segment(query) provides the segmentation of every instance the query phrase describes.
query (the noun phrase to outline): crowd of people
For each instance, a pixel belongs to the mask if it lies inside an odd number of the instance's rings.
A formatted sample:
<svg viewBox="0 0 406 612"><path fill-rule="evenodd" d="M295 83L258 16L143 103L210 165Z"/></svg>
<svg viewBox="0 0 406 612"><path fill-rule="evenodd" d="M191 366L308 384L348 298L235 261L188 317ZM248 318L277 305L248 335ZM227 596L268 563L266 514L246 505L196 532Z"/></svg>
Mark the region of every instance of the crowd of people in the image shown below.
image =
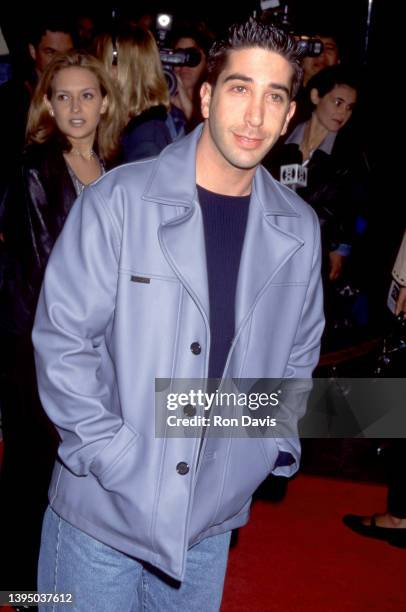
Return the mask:
<svg viewBox="0 0 406 612"><path fill-rule="evenodd" d="M39 574L41 592L53 592L52 577L58 564L58 591L68 590L73 570L81 599L87 601L85 580L99 593L99 611L103 600L110 597L118 609L128 609L135 592L118 579L121 574L148 581L155 604L166 610L219 609L231 529L246 523L250 497L268 472L290 476L298 467L299 449L291 439L270 443L266 469L257 469L258 448L235 439L226 463L237 465L215 475L207 461L225 453L224 447L210 439L201 449L186 445L168 451L153 437L150 377L221 378L224 373L244 378L311 377L321 350L332 350L385 329L384 303L368 265L371 246L376 246L373 175L368 151L357 130L356 109L362 96L362 74L341 58L335 34L319 31L323 47L320 56L304 58L292 37L272 25L252 19L220 39L203 23L177 23L168 42L172 50L197 50L199 62L174 68L176 90L171 92L160 57L159 43L140 16L98 33L91 15L80 15L75 24L49 16L33 27L26 45L31 63L24 74L17 72L0 89L0 106L3 118L0 175L0 358L2 389L0 403L4 443L1 488L2 499L21 499L22 488L29 503L1 505L2 542L9 561L1 580L3 589L36 589L37 561L44 515ZM406 512L391 501L383 518L346 517L346 524L359 533L404 543L403 531L395 538L379 529L404 528ZM289 164L307 169L307 181L293 190L279 184L281 169ZM396 314L406 310L404 241L393 273L400 286ZM146 563L182 582L176 589ZM186 475L198 466L200 471L192 492ZM165 458L176 464L163 486ZM240 467L238 455L252 456L249 469ZM179 520L166 524L164 503ZM226 476L233 483L228 491L216 494ZM94 571L102 563L114 570L109 576ZM85 560L75 553L73 542L88 552ZM390 285L390 269L378 286ZM272 228L265 219L272 215L279 220ZM322 286L326 324L323 336Z"/></svg>

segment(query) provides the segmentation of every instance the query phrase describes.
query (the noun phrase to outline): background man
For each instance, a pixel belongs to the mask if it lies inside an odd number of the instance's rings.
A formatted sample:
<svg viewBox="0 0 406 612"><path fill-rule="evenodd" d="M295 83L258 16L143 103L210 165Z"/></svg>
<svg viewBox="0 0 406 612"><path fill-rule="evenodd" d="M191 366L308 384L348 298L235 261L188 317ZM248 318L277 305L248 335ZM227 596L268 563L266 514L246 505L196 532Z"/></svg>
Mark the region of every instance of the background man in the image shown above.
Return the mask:
<svg viewBox="0 0 406 612"><path fill-rule="evenodd" d="M231 28L227 38L216 43L209 54L208 79L201 90L204 125L165 149L158 158L118 167L85 191L72 210L48 265L33 334L41 399L62 440L50 490L50 506L45 515L39 565L39 592L74 592L77 610L143 609L205 611L219 610L231 530L247 522L252 493L269 472L287 477L297 470L300 451L297 437L233 437L226 430L223 437L182 437L160 438L155 435L154 378L198 378L210 376L249 378L309 378L318 360L323 321L320 276L320 241L317 216L297 195L275 182L259 163L284 131L294 110L293 99L302 77L296 42L283 31L251 21ZM285 405L285 423L295 430L299 407ZM193 416L193 405L187 405L184 416Z"/></svg>
<svg viewBox="0 0 406 612"><path fill-rule="evenodd" d="M70 23L60 17L49 16L40 21L36 21L30 29L27 48L31 62L28 69L16 71L12 78L0 87L0 113L3 118L2 131L2 142L0 164L0 175L2 184L7 184L10 178L10 171L14 170L14 165L20 154L24 145L27 114L33 92L37 81L47 65L52 59L55 53L64 52L73 47L73 41Z"/></svg>
<svg viewBox="0 0 406 612"><path fill-rule="evenodd" d="M289 125L289 132L292 132L297 125L309 119L312 113L313 108L310 102L310 97L307 85L310 79L326 67L336 65L340 63L340 55L338 46L336 36L329 32L315 34L314 37L322 42L323 46L321 54L314 57L305 55L302 62L303 72L303 80L302 85L299 89L295 98L296 110L292 121Z"/></svg>
<svg viewBox="0 0 406 612"><path fill-rule="evenodd" d="M323 43L323 48L321 54L314 57L306 56L303 60L303 86L306 87L309 80L316 74L326 67L340 63L340 56L336 38L332 33L324 33L316 34L315 37Z"/></svg>

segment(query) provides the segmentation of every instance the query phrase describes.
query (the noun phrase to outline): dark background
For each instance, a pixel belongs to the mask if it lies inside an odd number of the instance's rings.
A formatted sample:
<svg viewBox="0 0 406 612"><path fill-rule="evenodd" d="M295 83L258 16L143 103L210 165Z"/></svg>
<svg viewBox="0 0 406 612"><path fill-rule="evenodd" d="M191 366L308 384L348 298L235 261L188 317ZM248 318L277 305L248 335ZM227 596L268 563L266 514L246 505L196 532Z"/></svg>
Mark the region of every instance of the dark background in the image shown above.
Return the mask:
<svg viewBox="0 0 406 612"><path fill-rule="evenodd" d="M379 37L386 31L385 18L389 14L390 8L383 0L372 0L372 12L369 30L370 46L367 57L365 53L365 37L367 32L368 0L290 0L279 4L287 4L289 11L289 17L298 33L310 33L322 27L331 28L339 34L344 59L352 58L356 63L375 60L379 49ZM193 1L189 0L151 0L144 2L99 2L95 12L95 5L87 2L80 2L81 13L87 10L94 14L101 24L108 24L112 9L126 13L136 13L145 7L152 12L162 11L174 14L175 19L180 16L202 19L208 22L213 29L218 30L234 21L246 18L256 10L260 12L260 2L256 0L248 0L237 2L222 2L218 0ZM0 20L4 34L12 46L21 44L24 38L24 34L38 10L44 11L44 5L33 3L28 7L21 3L11 5L5 1L0 11ZM59 9L60 13L71 14L78 9L72 4ZM56 12L53 4L52 12Z"/></svg>

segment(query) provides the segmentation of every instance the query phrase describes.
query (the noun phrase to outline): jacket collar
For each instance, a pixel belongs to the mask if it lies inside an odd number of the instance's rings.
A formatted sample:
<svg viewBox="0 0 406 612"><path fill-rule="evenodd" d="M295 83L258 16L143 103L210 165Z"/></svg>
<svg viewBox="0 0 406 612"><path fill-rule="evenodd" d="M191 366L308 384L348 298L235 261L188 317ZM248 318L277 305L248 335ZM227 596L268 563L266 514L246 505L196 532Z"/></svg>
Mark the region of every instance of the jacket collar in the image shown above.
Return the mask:
<svg viewBox="0 0 406 612"><path fill-rule="evenodd" d="M149 181L142 198L152 202L189 208L193 207L197 199L196 194L196 171L195 164L197 144L204 124L200 124L194 131L164 149L157 159ZM253 191L265 215L291 216L295 217L299 215L286 198L284 191L263 167L259 165L254 178Z"/></svg>
<svg viewBox="0 0 406 612"><path fill-rule="evenodd" d="M285 144L296 144L299 148L304 138L304 134L307 123L308 122L304 122L296 126L296 127L287 139L286 138ZM338 132L329 132L317 148L312 151L317 150L323 151L326 155L331 155L335 142Z"/></svg>
<svg viewBox="0 0 406 612"><path fill-rule="evenodd" d="M198 306L209 330L209 297L207 273L205 251L205 241L202 215L198 202L195 181L195 154L196 144L201 132L201 126L187 137L167 148L158 158L153 176L146 190L144 199L160 203L185 207L185 212L160 225L159 238L162 250L176 275L186 287ZM288 200L284 190L261 166L256 172L241 260L236 295L236 336L243 326L261 293L277 272L302 245L304 241L279 227L276 217L280 216L291 217L299 216Z"/></svg>

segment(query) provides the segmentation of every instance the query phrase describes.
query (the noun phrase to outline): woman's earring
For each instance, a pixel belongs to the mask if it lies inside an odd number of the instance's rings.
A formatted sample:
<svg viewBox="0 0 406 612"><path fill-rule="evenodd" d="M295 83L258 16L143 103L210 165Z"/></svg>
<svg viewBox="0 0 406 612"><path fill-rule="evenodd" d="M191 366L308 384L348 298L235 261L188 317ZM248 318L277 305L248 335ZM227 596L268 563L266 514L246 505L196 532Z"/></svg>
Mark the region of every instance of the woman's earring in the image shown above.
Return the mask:
<svg viewBox="0 0 406 612"><path fill-rule="evenodd" d="M50 109L49 112L51 117L54 117L54 113L53 109Z"/></svg>

